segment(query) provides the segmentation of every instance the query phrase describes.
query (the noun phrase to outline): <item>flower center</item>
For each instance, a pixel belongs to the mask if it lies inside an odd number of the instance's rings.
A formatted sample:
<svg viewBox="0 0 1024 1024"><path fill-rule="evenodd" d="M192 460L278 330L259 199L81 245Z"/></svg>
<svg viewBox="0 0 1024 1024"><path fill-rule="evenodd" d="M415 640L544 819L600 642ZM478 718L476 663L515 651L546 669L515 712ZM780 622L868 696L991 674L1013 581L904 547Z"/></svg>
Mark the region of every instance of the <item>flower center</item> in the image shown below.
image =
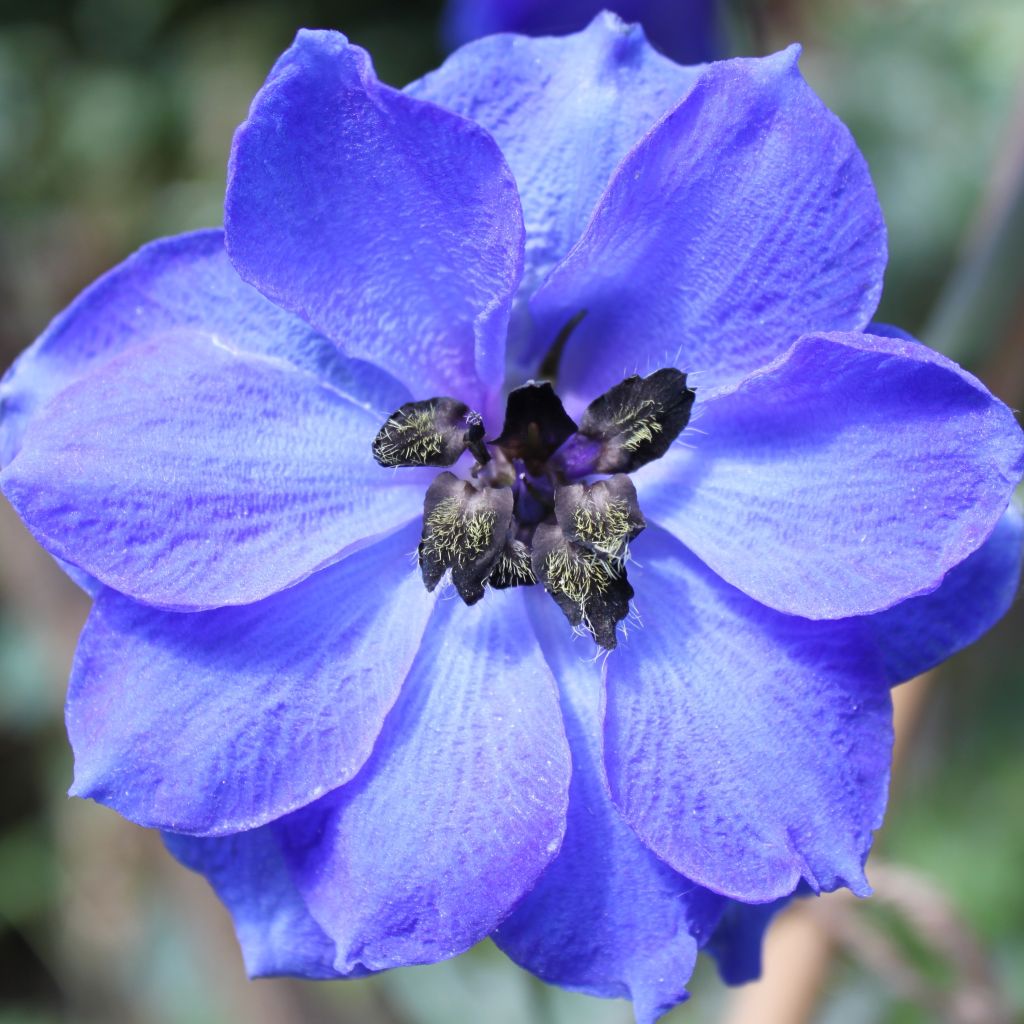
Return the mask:
<svg viewBox="0 0 1024 1024"><path fill-rule="evenodd" d="M467 481L448 471L438 474L426 492L419 563L424 582L431 592L449 571L453 585L468 605L483 598L486 585L497 589L541 583L575 628L585 630L606 650L616 646L617 625L627 616L634 592L625 573L630 543L646 526L629 473L664 454L688 422L695 396L682 372L666 367L646 377L630 376L590 403L577 427L549 383L532 381L509 393L502 433L489 442L481 416L456 399L441 397L407 403L390 415L373 442L373 456L382 467L451 466L467 451L475 458Z"/></svg>

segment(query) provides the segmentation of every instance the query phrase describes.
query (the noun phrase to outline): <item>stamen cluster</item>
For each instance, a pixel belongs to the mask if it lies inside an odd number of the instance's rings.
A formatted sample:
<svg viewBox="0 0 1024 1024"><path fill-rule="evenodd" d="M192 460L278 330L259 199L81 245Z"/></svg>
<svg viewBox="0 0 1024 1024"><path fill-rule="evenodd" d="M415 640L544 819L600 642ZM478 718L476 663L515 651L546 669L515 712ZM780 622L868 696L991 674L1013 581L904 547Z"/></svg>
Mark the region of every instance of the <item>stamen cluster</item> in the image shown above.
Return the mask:
<svg viewBox="0 0 1024 1024"><path fill-rule="evenodd" d="M497 589L541 583L575 628L586 629L603 648L614 648L618 624L627 616L634 592L625 574L630 542L646 527L634 486L626 474L663 455L688 422L695 396L683 373L669 367L646 377L630 376L590 404L577 427L548 382L529 382L509 394L502 434L486 443L482 418L458 400L441 397L405 404L389 417L373 443L373 456L381 466L452 466L467 450L475 458L467 481L447 471L438 475L427 490L418 559L425 586L432 591L447 573L467 605L482 599L486 585Z"/></svg>

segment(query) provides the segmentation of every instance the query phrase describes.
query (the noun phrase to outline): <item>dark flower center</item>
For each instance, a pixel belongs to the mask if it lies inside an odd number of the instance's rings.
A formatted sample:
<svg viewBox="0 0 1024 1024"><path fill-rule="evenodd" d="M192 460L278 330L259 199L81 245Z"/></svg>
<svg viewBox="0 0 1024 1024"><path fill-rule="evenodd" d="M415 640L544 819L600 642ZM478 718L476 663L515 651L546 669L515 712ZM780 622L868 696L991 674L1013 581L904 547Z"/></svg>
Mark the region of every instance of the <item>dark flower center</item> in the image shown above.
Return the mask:
<svg viewBox="0 0 1024 1024"><path fill-rule="evenodd" d="M481 417L461 402L444 396L405 404L389 417L372 444L374 457L381 466L451 466L467 451L475 458L466 481L447 471L439 473L426 492L419 562L425 586L432 591L448 571L462 599L470 605L484 597L485 585L499 589L541 582L575 628L585 629L606 650L615 647L617 624L627 616L634 592L625 573L630 543L646 526L629 473L664 454L689 421L695 394L680 371L668 367L645 377L629 376L589 405L577 427L548 382L530 382L509 393L502 433L488 442Z"/></svg>

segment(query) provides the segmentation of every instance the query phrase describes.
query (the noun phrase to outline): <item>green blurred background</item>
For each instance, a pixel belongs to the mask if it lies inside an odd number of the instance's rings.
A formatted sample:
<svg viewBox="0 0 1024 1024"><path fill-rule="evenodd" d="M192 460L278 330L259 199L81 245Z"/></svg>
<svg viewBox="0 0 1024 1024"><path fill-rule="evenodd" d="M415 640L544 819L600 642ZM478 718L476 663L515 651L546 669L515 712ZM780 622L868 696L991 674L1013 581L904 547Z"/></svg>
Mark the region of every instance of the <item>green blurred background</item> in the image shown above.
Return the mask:
<svg viewBox="0 0 1024 1024"><path fill-rule="evenodd" d="M226 914L201 881L170 861L157 837L92 804L66 800L72 765L60 715L67 670L87 603L32 543L6 504L0 507L0 1024L70 1021L151 1024L337 1022L368 1024L610 1024L632 1020L628 1007L545 989L486 944L453 962L348 983L246 982ZM0 369L85 285L147 239L220 222L225 164L232 132L273 61L300 26L337 27L373 52L380 77L400 85L440 62L439 2L347 0L0 0ZM729 4L727 52L757 54L801 39L804 75L853 131L871 166L889 224L891 260L880 318L904 326L964 361L1015 408L1024 397L1024 3L1019 0L826 0ZM839 1024L1024 1020L1024 621L1017 606L996 630L922 686L920 712L908 715L907 750L895 779L887 828L877 843L879 898L867 907L837 903L826 924L836 953L802 1020ZM672 1021L740 1022L730 996L705 964L694 980L695 1000L671 1014ZM784 963L785 984L807 984L807 964ZM748 1014L750 1024L797 1024Z"/></svg>

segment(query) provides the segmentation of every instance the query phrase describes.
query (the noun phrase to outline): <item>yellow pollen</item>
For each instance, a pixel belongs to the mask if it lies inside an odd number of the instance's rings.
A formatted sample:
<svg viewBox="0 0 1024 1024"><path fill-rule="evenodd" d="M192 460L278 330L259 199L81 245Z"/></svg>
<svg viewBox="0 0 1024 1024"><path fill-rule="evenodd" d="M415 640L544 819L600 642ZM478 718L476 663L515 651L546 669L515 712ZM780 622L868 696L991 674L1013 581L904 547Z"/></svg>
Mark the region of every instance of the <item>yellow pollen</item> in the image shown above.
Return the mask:
<svg viewBox="0 0 1024 1024"><path fill-rule="evenodd" d="M497 515L492 509L485 508L464 515L462 503L456 498L445 498L427 516L428 528L425 543L441 561L461 566L481 554L491 542Z"/></svg>
<svg viewBox="0 0 1024 1024"><path fill-rule="evenodd" d="M600 509L591 503L582 503L576 507L573 513L573 525L577 535L589 546L607 558L616 559L624 558L626 554L626 542L632 528L628 503L621 500L611 500Z"/></svg>
<svg viewBox="0 0 1024 1024"><path fill-rule="evenodd" d="M399 410L387 420L381 432L384 443L379 446L380 456L389 462L409 462L424 464L442 452L444 443L443 435L437 430L432 410L418 408L405 411Z"/></svg>

